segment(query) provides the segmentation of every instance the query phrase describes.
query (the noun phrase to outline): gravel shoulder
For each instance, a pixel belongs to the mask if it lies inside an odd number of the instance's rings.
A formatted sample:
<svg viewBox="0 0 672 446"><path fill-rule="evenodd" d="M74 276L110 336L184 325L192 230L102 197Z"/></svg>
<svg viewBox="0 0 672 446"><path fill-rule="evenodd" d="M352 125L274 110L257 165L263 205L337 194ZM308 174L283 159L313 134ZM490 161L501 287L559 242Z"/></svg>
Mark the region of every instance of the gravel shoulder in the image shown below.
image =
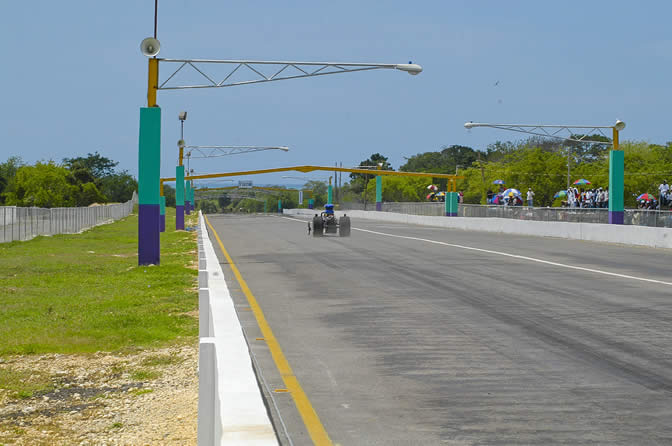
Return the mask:
<svg viewBox="0 0 672 446"><path fill-rule="evenodd" d="M49 379L46 389L22 397L7 391L0 391L0 445L142 445L146 444L179 445L196 445L198 382L197 375L198 345L195 341L188 344L158 349L149 349L126 354L101 352L90 355L75 355L53 354L8 357L0 360L0 371L37 374Z"/></svg>

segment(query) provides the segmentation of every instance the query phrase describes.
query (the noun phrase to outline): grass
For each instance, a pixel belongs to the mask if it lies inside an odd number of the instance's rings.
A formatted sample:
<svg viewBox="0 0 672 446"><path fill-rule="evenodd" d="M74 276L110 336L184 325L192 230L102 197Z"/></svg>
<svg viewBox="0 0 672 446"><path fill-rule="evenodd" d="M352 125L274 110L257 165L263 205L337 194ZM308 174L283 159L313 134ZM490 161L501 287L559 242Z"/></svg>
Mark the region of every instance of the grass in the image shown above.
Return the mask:
<svg viewBox="0 0 672 446"><path fill-rule="evenodd" d="M10 392L10 397L20 399L25 399L30 398L37 393L45 393L53 389L53 385L48 375L37 371L25 370L22 371L9 368L4 368L0 370L0 389L4 389Z"/></svg>
<svg viewBox="0 0 672 446"><path fill-rule="evenodd" d="M136 381L147 381L156 379L161 376L160 372L152 370L140 369L141 370L136 370L131 373L132 379Z"/></svg>
<svg viewBox="0 0 672 446"><path fill-rule="evenodd" d="M166 366L181 363L182 359L176 355L170 355L167 354L163 355L153 355L149 356L142 361L142 366Z"/></svg>
<svg viewBox="0 0 672 446"><path fill-rule="evenodd" d="M133 395L135 396L139 396L145 394L152 393L153 391L153 389L140 389L132 392Z"/></svg>
<svg viewBox="0 0 672 446"><path fill-rule="evenodd" d="M81 234L39 237L30 241L0 244L0 356L16 354L69 353L87 353L99 351L121 351L163 346L197 336L198 320L187 314L197 309L197 293L194 287L198 272L188 266L197 259L194 233L172 230L175 226L175 210L169 207L166 217L167 232L161 234L161 266L137 266L137 213L116 223L100 226ZM189 224L196 224L194 215Z"/></svg>

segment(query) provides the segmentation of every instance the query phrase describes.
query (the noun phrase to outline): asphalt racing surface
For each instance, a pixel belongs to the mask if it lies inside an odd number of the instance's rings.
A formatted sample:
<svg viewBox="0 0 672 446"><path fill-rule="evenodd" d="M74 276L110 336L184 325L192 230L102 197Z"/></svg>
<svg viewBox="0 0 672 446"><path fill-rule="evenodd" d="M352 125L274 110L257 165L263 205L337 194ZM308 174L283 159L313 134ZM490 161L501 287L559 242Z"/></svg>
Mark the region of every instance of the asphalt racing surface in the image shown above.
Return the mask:
<svg viewBox="0 0 672 446"><path fill-rule="evenodd" d="M287 360L332 443L344 445L542 445L565 444L643 445L672 444L672 251L557 239L515 236L353 220L351 238L307 236L307 221L277 216L208 216L209 220L256 299ZM309 429L301 419L306 407L297 407L285 387L246 298L219 247L215 245L257 366L272 418L282 444L312 445Z"/></svg>

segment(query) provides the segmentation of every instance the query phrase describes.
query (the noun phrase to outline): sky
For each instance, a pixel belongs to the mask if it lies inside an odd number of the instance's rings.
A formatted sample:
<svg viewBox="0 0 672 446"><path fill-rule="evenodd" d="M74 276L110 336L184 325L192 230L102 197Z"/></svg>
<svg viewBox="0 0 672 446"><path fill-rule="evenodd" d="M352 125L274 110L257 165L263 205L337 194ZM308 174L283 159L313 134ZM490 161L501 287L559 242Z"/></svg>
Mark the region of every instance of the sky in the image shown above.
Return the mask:
<svg viewBox="0 0 672 446"><path fill-rule="evenodd" d="M189 165L198 174L270 168L309 164L355 166L375 152L388 157L395 170L410 156L459 143L481 151L496 141L519 140L519 134L487 128L464 130L466 121L507 123L612 125L619 118L627 123L620 139L664 143L672 140L671 111L672 36L669 32L672 2L666 1L422 1L215 1L159 0L158 33L162 58L188 58L398 63L417 62L425 70L416 77L394 69L351 73L215 89L159 91L157 101L162 111L161 176L174 176L180 132L178 113L186 109L185 139L189 145L238 145L289 146L290 152L270 151L193 161ZM83 156L94 151L119 162L119 167L137 176L139 109L146 105L147 59L138 49L143 38L153 35L154 0L82 1L1 1L0 38L3 59L0 70L0 131L4 144L0 161L17 154L27 162ZM256 184L298 183L282 175L319 179L329 177L327 171L310 174L291 173L237 178L254 180ZM170 73L167 64L160 64L161 81Z"/></svg>

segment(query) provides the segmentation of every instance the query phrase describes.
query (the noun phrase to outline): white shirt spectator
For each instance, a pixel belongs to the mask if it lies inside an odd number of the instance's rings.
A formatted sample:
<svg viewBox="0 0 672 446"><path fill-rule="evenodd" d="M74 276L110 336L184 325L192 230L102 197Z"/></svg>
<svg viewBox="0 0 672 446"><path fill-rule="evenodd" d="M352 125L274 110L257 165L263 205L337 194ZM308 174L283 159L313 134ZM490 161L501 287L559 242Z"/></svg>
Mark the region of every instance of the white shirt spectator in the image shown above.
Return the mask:
<svg viewBox="0 0 672 446"><path fill-rule="evenodd" d="M660 196L661 195L667 195L667 193L669 190L670 189L668 184L665 182L659 185Z"/></svg>
<svg viewBox="0 0 672 446"><path fill-rule="evenodd" d="M528 201L533 199L534 195L535 195L533 191L529 190L527 192L527 199Z"/></svg>

